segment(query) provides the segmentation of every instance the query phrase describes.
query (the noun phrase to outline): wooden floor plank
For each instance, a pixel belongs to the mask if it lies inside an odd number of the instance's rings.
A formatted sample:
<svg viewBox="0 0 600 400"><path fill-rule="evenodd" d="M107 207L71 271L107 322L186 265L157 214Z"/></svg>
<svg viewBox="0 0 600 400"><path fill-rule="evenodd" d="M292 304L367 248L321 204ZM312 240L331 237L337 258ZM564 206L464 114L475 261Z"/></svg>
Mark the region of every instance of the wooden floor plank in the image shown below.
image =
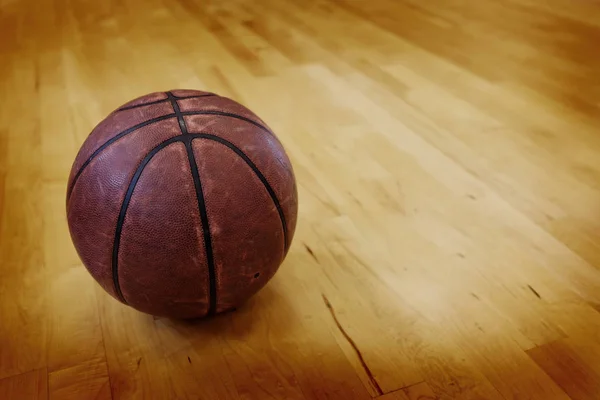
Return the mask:
<svg viewBox="0 0 600 400"><path fill-rule="evenodd" d="M108 400L112 399L110 381L106 364L104 361L92 361L88 362L83 362L73 367L54 371L48 375L49 395L49 400L89 399Z"/></svg>
<svg viewBox="0 0 600 400"><path fill-rule="evenodd" d="M5 399L34 400L43 400L48 398L48 374L45 368L42 368L18 375L5 378L0 380L0 398Z"/></svg>
<svg viewBox="0 0 600 400"><path fill-rule="evenodd" d="M561 340L534 348L528 351L529 356L561 387L573 400L593 399L600 397L600 374L597 367L588 364L584 361L579 353L569 344L568 340Z"/></svg>
<svg viewBox="0 0 600 400"><path fill-rule="evenodd" d="M388 393L382 396L378 397L379 400L438 400L439 398L433 392L429 386L426 382L422 382L417 384L404 388Z"/></svg>
<svg viewBox="0 0 600 400"><path fill-rule="evenodd" d="M509 0L467 3L461 0L307 0L231 0L226 2L191 0L112 0L94 3L69 0L0 0L0 273L0 398L322 399L496 399L591 400L600 396L600 246L598 241L600 192L599 84L600 5L592 2ZM142 314L114 300L93 281L72 245L65 215L66 180L79 147L96 124L123 103L145 93L179 88L207 90L235 99L256 112L275 131L293 162L300 201L298 227L286 260L272 281L246 304L228 314L201 321L176 321Z"/></svg>
<svg viewBox="0 0 600 400"><path fill-rule="evenodd" d="M4 105L0 122L5 157L0 160L5 175L3 181L3 200L0 221L0 251L2 266L0 270L0 314L2 322L0 326L0 378L15 375L45 367L45 347L47 306L46 299L46 269L44 264L43 225L42 169L40 163L42 152L40 144L41 127L36 108L39 104L36 98L28 98L24 92L35 93L36 67L30 46L9 61L13 69L3 79L3 88L0 100ZM33 110L26 119L13 118L24 109ZM19 37L19 32L13 32Z"/></svg>

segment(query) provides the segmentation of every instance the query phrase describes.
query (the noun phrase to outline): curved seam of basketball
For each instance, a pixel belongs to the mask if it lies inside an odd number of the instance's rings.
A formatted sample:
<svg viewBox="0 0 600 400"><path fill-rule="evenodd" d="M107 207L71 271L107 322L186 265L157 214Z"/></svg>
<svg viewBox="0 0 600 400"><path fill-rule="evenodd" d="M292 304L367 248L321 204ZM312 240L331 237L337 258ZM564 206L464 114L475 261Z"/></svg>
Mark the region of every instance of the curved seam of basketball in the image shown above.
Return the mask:
<svg viewBox="0 0 600 400"><path fill-rule="evenodd" d="M121 206L116 226L115 235L113 243L112 264L112 277L116 292L120 299L126 304L128 304L120 288L118 273L118 256L122 231L127 210L137 183L143 171L147 165L157 153L171 144L182 141L181 140L180 136L175 136L162 142L151 150L142 160L138 166L127 188L127 190Z"/></svg>
<svg viewBox="0 0 600 400"><path fill-rule="evenodd" d="M193 150L189 141L184 141L185 145L194 183L203 233L204 248L205 248L209 277L209 305L208 314L213 315L216 311L217 302L216 283L216 274L214 260L214 255L212 245L212 238L206 205L198 169Z"/></svg>
<svg viewBox="0 0 600 400"><path fill-rule="evenodd" d="M197 165L191 144L191 140L181 139L185 141L185 145L194 184L203 233L203 241L206 254L206 258L209 274L209 305L208 314L213 315L216 311L217 302L216 283L216 274L214 262L214 256L212 246L212 240L209 221L200 177ZM182 136L188 136L188 131L185 120L182 115L177 99L171 92L167 92L168 98L177 117Z"/></svg>
<svg viewBox="0 0 600 400"><path fill-rule="evenodd" d="M135 105L122 107L114 111L116 112L125 111L142 107L156 104L165 103L169 101L169 98L164 98L166 99L162 99L146 103L138 104ZM211 93L209 94L200 95L186 96L181 97L173 96L178 100L182 100L198 98L216 96L216 94Z"/></svg>
<svg viewBox="0 0 600 400"><path fill-rule="evenodd" d="M188 134L189 140L181 135L170 138L162 142L151 150L140 163L129 184L120 210L116 228L113 246L112 263L112 277L116 293L122 302L128 304L120 288L118 273L118 256L121 236L127 210L137 183L143 171L147 165L158 152L171 144L179 142L183 142L186 147L191 168L195 168L199 175L196 162L193 156L193 151L191 143L194 139L205 139L214 141L227 147L239 156L253 171L262 183L269 194L278 212L282 224L284 244L284 257L288 247L287 238L287 226L284 214L279 201L274 191L264 176L256 166L243 151L232 143L220 137L209 134ZM201 185L198 185L196 192L199 208L203 208L206 212L206 206L202 194L202 199L199 198L198 190L202 190ZM210 234L207 215L203 222L203 230L205 234L204 240L206 245L206 230ZM216 308L216 293L211 293L210 304L214 303ZM209 257L207 248L207 263L209 263L209 276L211 271ZM215 289L211 288L211 292L216 290L216 279L215 281ZM193 176L195 185L196 184L195 177ZM190 159L190 150L191 152L192 159Z"/></svg>
<svg viewBox="0 0 600 400"><path fill-rule="evenodd" d="M125 130L108 140L94 151L84 163L75 175L68 190L67 197L67 201L68 201L74 189L75 185L83 171L91 162L96 157L105 149L123 137L138 130L139 129L154 123L177 117L175 113L170 113L165 115L147 120ZM271 135L274 135L270 130L262 125L240 115L215 111L197 111L193 112L182 112L182 116L205 115L219 115L233 118L248 122L260 128Z"/></svg>
<svg viewBox="0 0 600 400"><path fill-rule="evenodd" d="M267 180L258 168L244 152L232 143L220 137L209 134L190 134L192 142L195 139L205 139L217 142L227 147L231 150L245 162L259 179L267 191L273 202L279 215L282 224L284 247L283 258L288 251L288 240L287 225L284 213L276 194Z"/></svg>
<svg viewBox="0 0 600 400"><path fill-rule="evenodd" d="M205 115L216 115L230 117L245 121L256 126L274 137L275 137L274 133L270 129L255 121L251 119L234 113L230 113L216 110L206 110L206 111L199 113L195 111L182 112L181 114L184 116Z"/></svg>
<svg viewBox="0 0 600 400"><path fill-rule="evenodd" d="M76 183L86 167L104 150L112 144L117 141L123 137L140 129L151 124L165 120L175 117L175 113L172 113L151 119L145 121L127 129L114 136L99 147L94 151L82 165L75 175L71 184L69 188L67 196L67 200L69 199L72 193Z"/></svg>
<svg viewBox="0 0 600 400"><path fill-rule="evenodd" d="M169 100L165 98L166 99L162 99L145 103L128 106L122 107L114 111L118 112L130 110L156 104L166 103Z"/></svg>

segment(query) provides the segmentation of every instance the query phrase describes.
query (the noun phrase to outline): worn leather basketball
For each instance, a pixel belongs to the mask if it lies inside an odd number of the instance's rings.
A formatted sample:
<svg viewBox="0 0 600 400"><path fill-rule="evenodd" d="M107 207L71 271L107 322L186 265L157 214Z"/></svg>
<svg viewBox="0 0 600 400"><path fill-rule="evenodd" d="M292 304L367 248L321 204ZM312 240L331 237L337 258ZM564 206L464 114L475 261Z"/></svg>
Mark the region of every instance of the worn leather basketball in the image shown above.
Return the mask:
<svg viewBox="0 0 600 400"><path fill-rule="evenodd" d="M117 109L95 127L83 144L73 164L67 188L67 215L71 238L82 261L95 280L113 297L137 310L154 315L178 318L195 318L231 310L251 297L273 277L284 259L292 241L296 223L298 203L294 172L282 145L268 126L252 112L235 101L212 93L189 90L173 90L169 92L152 93L134 100Z"/></svg>

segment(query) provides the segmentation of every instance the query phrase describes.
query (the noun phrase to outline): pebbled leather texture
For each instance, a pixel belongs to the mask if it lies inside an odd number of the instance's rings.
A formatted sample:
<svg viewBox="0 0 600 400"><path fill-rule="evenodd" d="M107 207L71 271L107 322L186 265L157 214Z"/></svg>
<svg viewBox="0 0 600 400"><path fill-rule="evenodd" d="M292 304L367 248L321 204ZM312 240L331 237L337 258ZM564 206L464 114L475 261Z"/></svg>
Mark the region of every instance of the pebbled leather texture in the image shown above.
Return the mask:
<svg viewBox="0 0 600 400"><path fill-rule="evenodd" d="M189 162L184 144L180 142L169 145L155 155L143 171L132 195L123 226L121 237L118 265L120 285L127 303L139 310L155 315L169 315L180 318L184 318L208 312L209 287L204 240Z"/></svg>
<svg viewBox="0 0 600 400"><path fill-rule="evenodd" d="M165 100L167 97L166 93L162 92L153 92L155 93L150 93L132 100L122 105L119 109L135 106L141 105L161 100Z"/></svg>
<svg viewBox="0 0 600 400"><path fill-rule="evenodd" d="M284 237L281 222L275 206L263 184L244 160L222 144L211 140L194 139L193 146L202 180L214 254L218 301L217 311L223 311L232 308L246 300L268 282L275 273L283 259L284 251Z"/></svg>
<svg viewBox="0 0 600 400"><path fill-rule="evenodd" d="M221 96L216 96L211 98L190 98L179 101L179 105L182 112L188 112L195 111L199 109L210 111L219 111L232 113L251 120L263 126L268 129L267 124L263 121L247 108L232 100Z"/></svg>
<svg viewBox="0 0 600 400"><path fill-rule="evenodd" d="M184 117L190 133L204 133L213 134L227 140L241 149L263 174L275 192L283 210L288 230L288 236L286 246L289 247L293 238L297 216L297 192L294 174L290 161L278 139L272 133L268 133L244 121L225 117L221 118L217 124L213 115L195 115Z"/></svg>
<svg viewBox="0 0 600 400"><path fill-rule="evenodd" d="M84 169L75 185L68 201L67 216L72 239L80 257L89 271L98 281L104 289L114 296L116 295L111 272L111 258L118 215L129 183L138 164L150 150L163 141L180 133L177 125L170 121L162 121L156 124L148 126L121 139L105 149Z"/></svg>
<svg viewBox="0 0 600 400"><path fill-rule="evenodd" d="M192 90L173 90L169 93L157 92L132 100L114 111L94 129L84 143L73 164L67 192L67 214L71 237L79 255L89 272L110 295L138 310L149 314L179 318L195 318L226 311L240 305L262 288L274 275L285 257L294 236L298 207L297 191L292 165L280 142L264 122L247 108L232 100L211 93Z"/></svg>
<svg viewBox="0 0 600 400"><path fill-rule="evenodd" d="M76 157L71 173L70 180L73 176L96 150L118 133L153 118L173 113L171 106L167 103L160 103L154 105L141 108L137 108L113 113L107 118L99 123L93 130L85 141Z"/></svg>

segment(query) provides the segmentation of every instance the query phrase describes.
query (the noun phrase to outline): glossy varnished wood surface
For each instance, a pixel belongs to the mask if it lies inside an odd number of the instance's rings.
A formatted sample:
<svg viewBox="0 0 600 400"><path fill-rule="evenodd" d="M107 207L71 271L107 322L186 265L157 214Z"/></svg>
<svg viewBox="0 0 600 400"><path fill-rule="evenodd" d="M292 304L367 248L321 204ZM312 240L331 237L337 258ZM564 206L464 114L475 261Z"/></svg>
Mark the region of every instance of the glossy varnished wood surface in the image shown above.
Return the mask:
<svg viewBox="0 0 600 400"><path fill-rule="evenodd" d="M0 399L398 399L490 399L591 400L600 398L600 109L600 6L595 1L327 0L297 2L292 0L164 1L0 0ZM270 124L283 141L296 170L300 200L300 217L294 243L279 273L265 289L237 312L202 321L184 322L153 318L121 305L100 290L81 264L69 239L65 216L65 184L72 161L85 136L108 112L132 98L150 91L187 88L215 91L247 105Z"/></svg>

